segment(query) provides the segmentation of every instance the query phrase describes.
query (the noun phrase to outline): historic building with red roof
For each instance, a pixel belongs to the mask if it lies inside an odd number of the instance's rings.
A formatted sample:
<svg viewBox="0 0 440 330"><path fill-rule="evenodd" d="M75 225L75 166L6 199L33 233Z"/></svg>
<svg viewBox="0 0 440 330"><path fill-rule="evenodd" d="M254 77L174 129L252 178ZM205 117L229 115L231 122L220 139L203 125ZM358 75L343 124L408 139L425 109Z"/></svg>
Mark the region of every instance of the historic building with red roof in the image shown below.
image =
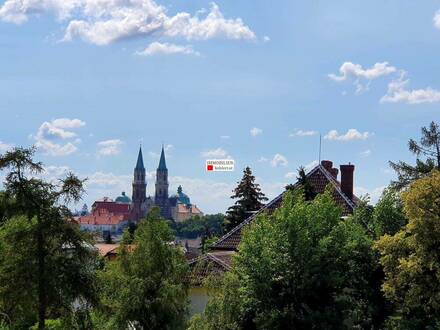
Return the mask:
<svg viewBox="0 0 440 330"><path fill-rule="evenodd" d="M131 222L136 223L140 221L153 206L159 206L162 217L176 221L183 221L197 215L203 215L203 213L196 205L191 204L189 196L183 193L183 188L179 186L175 195L169 197L168 186L168 170L166 164L164 149L162 145L162 148L159 163L156 173L155 193L154 197L146 195L146 189L147 185L146 176L146 172L143 160L142 148L139 149L136 165L134 169L132 187L132 196L131 200L123 191L122 195L113 200L107 197L94 203L90 214L75 218L83 230L91 231L108 232L112 234L121 234L124 228Z"/></svg>

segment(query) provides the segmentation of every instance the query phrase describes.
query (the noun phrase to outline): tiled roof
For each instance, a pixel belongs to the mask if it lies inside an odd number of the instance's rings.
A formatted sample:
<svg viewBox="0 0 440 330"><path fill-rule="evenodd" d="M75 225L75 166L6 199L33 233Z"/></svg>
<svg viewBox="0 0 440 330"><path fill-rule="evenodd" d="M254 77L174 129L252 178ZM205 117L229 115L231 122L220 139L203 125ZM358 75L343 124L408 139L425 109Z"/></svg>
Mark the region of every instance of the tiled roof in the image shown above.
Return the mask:
<svg viewBox="0 0 440 330"><path fill-rule="evenodd" d="M341 191L340 184L322 165L318 165L310 171L307 176L314 188L316 193L323 193L328 184L332 185L334 189L333 197L336 203L342 207L342 212L344 216L351 214L358 199L354 196L352 201ZM218 240L212 247L215 250L237 250L241 239L242 228L246 226L253 221L256 217L264 212L272 212L277 208L281 206L282 199L285 192L283 192L267 204L257 212L248 218ZM293 186L298 187L298 182Z"/></svg>
<svg viewBox="0 0 440 330"><path fill-rule="evenodd" d="M127 221L129 218L129 213L121 213L115 214L110 212L106 209L96 209L91 214L84 216L78 217L77 222L81 225L117 225L124 221Z"/></svg>
<svg viewBox="0 0 440 330"><path fill-rule="evenodd" d="M95 201L92 207L93 211L97 210L104 209L111 213L117 214L118 213L127 213L127 215L130 211L130 204L118 203L111 201Z"/></svg>
<svg viewBox="0 0 440 330"><path fill-rule="evenodd" d="M190 271L191 269L189 281L192 285L198 285L202 284L203 280L209 275L220 275L227 271L231 269L232 256L236 252L232 251L216 251L211 253L207 253L200 256L189 261Z"/></svg>
<svg viewBox="0 0 440 330"><path fill-rule="evenodd" d="M119 244L110 244L99 243L95 244L95 246L98 250L99 254L104 257L108 255L109 254L114 254L119 246Z"/></svg>
<svg viewBox="0 0 440 330"><path fill-rule="evenodd" d="M193 205L189 206L182 204L178 203L177 206L177 212L180 213L186 213L197 214L201 214L202 212L196 207L198 206Z"/></svg>

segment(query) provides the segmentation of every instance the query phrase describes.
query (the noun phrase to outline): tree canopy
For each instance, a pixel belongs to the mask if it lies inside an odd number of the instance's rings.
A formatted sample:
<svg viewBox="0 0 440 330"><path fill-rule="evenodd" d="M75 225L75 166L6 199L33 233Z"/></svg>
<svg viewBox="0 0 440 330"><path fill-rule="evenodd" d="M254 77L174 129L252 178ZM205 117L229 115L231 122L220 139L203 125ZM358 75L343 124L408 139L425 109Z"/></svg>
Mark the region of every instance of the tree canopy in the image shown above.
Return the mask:
<svg viewBox="0 0 440 330"><path fill-rule="evenodd" d="M381 320L379 286L376 278L377 264L371 247L373 242L366 233L363 227L350 219L341 220L341 210L334 202L330 191L318 196L312 201L306 201L302 192L288 191L284 197L282 206L271 215L263 214L244 232L239 250L235 258L232 272L226 276L220 290L209 303L204 314L193 319L192 329L267 329L314 328L318 329L365 328L372 327Z"/></svg>
<svg viewBox="0 0 440 330"><path fill-rule="evenodd" d="M408 329L437 328L440 324L440 289L439 285L440 269L440 171L435 170L429 175L411 184L408 190L403 194L404 210L409 220L406 226L393 235L385 234L375 245L381 255L380 261L384 269L385 275L385 280L382 287L386 297L395 305L395 315L389 322L399 329Z"/></svg>
<svg viewBox="0 0 440 330"><path fill-rule="evenodd" d="M440 170L440 129L438 124L432 121L428 127L422 127L421 130L422 135L418 143L412 139L409 140L408 145L410 151L417 157L415 166L402 161L394 162L389 162L391 167L397 172L397 180L393 181L391 185L394 189L401 190L407 187L412 182L429 174L434 169Z"/></svg>
<svg viewBox="0 0 440 330"><path fill-rule="evenodd" d="M120 244L118 259L107 264L104 270L99 273L101 295L100 296L100 314L106 329L126 329L130 325L138 329L178 329L183 327L188 306L187 289L184 279L186 278L188 267L180 248L172 245L173 237L171 229L165 221L160 218L159 209L153 208L145 219L141 221L136 231L132 245Z"/></svg>
<svg viewBox="0 0 440 330"><path fill-rule="evenodd" d="M264 204L262 203L268 200L262 192L259 184L255 183L255 177L252 173L250 167L246 167L243 172L243 177L234 190L234 194L230 197L236 200L233 206L229 207L226 213L225 226L227 231L232 229L243 221L252 214L252 212L258 211Z"/></svg>

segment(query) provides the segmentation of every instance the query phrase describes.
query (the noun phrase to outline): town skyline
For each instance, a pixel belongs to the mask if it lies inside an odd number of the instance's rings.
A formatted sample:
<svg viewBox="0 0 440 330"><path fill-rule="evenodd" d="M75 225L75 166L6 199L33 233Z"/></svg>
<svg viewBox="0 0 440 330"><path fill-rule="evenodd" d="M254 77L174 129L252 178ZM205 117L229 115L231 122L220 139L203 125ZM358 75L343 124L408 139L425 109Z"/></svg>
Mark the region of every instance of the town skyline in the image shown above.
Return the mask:
<svg viewBox="0 0 440 330"><path fill-rule="evenodd" d="M154 195L154 172L158 163L161 144L166 146L171 194L180 186L205 213L224 212L234 202L229 198L245 166L250 166L269 199L281 193L285 185L296 181L296 170L301 166L313 167L318 161L319 135L322 134L322 158L338 164L355 163L355 194L369 194L375 203L383 190L395 176L387 162L391 160L415 161L405 146L409 136L420 136L420 128L437 118L440 99L440 79L432 73L438 69L437 53L440 49L440 5L432 0L419 4L403 1L356 3L349 1L306 3L281 1L275 6L263 1L236 3L198 0L190 3L144 0L113 2L108 6L92 1L50 1L30 2L20 7L20 0L0 1L0 43L2 47L0 73L0 153L13 146L37 146L37 156L46 166L46 177L55 179L70 171L89 179L84 200L88 205L105 196L115 198L123 191L130 192L132 173L140 140L143 145L147 178L147 194ZM235 172L207 173L204 167L206 158L224 158L228 156L235 160ZM104 24L110 26L109 30L99 28ZM150 30L152 21L156 26L155 31Z"/></svg>

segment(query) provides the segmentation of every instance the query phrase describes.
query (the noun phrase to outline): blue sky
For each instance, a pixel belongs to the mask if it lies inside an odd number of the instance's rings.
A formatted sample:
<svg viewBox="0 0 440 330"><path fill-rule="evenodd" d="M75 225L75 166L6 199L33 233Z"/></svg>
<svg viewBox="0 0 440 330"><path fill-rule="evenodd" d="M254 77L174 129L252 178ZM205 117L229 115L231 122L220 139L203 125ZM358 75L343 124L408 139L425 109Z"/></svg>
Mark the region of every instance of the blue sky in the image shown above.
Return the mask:
<svg viewBox="0 0 440 330"><path fill-rule="evenodd" d="M130 193L131 177L139 145L142 139L146 168L151 175L157 166L161 143L168 146L168 165L173 192L179 183L204 212L223 212L232 202L228 199L243 167L250 165L268 197L273 197L282 191L285 184L292 181L299 166L312 164L318 157L319 131L323 137L322 157L338 164L350 162L356 164L355 181L357 194L369 193L374 201L393 177L387 160L414 160L405 147L409 138L419 136L420 127L439 119L440 93L440 15L440 1L381 0L363 1L228 1L94 0L0 0L0 152L11 146L38 144L38 156L47 166L47 178L54 178L70 170L89 179L86 203L105 196L115 197L122 189ZM231 173L205 173L204 162L207 155L222 157L229 156L236 160L236 171ZM150 176L147 189L151 194L155 182Z"/></svg>

